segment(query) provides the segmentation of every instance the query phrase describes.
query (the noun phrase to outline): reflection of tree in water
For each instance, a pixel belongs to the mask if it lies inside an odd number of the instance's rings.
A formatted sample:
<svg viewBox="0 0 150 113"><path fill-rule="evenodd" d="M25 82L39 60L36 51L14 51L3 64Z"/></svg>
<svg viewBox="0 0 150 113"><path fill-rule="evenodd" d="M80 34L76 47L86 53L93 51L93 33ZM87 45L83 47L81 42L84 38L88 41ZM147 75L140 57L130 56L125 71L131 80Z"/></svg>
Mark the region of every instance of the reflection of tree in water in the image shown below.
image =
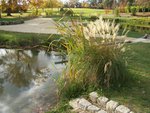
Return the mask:
<svg viewBox="0 0 150 113"><path fill-rule="evenodd" d="M0 94L2 94L4 89L3 90L3 85L4 79L2 78L0 78Z"/></svg>
<svg viewBox="0 0 150 113"><path fill-rule="evenodd" d="M26 51L19 50L11 51L7 51L6 49L6 55L2 57L3 64L6 68L8 72L7 77L6 75L6 80L7 80L13 84L18 87L26 87L30 85L31 81L35 78L38 73L40 73L39 67L35 65L37 61L36 59L37 59L38 52L35 54L37 54L35 57L32 53L31 51L30 54L28 50L28 52Z"/></svg>

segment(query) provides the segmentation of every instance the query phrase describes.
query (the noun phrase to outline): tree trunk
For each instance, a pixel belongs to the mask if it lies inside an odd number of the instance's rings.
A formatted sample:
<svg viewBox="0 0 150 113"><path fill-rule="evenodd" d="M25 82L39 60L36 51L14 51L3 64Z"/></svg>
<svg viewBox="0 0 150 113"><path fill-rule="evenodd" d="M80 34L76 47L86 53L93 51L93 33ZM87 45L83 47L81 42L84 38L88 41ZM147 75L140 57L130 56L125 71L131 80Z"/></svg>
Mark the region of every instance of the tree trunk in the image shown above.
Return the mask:
<svg viewBox="0 0 150 113"><path fill-rule="evenodd" d="M36 8L36 16L38 16L38 8Z"/></svg>
<svg viewBox="0 0 150 113"><path fill-rule="evenodd" d="M0 18L2 18L2 14L1 16L2 13L2 10L0 8Z"/></svg>
<svg viewBox="0 0 150 113"><path fill-rule="evenodd" d="M12 16L11 13L11 8L9 6L7 9L7 16Z"/></svg>

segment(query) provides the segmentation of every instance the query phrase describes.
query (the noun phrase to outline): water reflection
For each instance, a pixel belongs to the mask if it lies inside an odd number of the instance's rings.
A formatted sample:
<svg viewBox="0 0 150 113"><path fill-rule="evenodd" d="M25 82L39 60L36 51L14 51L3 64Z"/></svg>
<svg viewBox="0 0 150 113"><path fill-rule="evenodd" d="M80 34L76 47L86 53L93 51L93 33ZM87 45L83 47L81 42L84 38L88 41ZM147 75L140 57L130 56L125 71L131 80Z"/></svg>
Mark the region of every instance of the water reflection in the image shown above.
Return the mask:
<svg viewBox="0 0 150 113"><path fill-rule="evenodd" d="M61 61L61 57L55 55L56 53L55 52L47 53L45 51L25 50L27 51L19 50L12 50L0 49L0 113L36 113L32 111L35 109L33 108L37 107L37 104L41 104L44 105L46 99L50 103L52 103L56 101L56 91L57 89L53 80L51 79L54 77L64 68L64 65L62 64L55 65L55 62L57 62ZM46 96L41 96L44 95Z"/></svg>
<svg viewBox="0 0 150 113"><path fill-rule="evenodd" d="M36 52L37 54L36 56L31 53L32 51L31 52L27 51L16 50L12 51L8 50L3 50L3 55L2 55L0 60L1 62L1 66L2 64L5 69L6 71L7 69L7 73L4 77L5 80L7 80L14 85L18 87L25 87L29 86L33 78L34 79L40 72L40 70L38 65L36 65L36 63L37 59L36 61L38 55L38 51Z"/></svg>

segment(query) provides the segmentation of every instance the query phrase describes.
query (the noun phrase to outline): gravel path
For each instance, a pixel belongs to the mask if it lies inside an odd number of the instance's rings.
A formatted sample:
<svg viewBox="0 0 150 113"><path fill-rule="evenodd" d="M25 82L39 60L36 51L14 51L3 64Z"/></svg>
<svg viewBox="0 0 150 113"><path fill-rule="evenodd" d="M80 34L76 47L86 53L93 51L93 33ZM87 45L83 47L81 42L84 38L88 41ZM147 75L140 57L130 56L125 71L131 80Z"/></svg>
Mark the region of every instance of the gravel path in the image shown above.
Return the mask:
<svg viewBox="0 0 150 113"><path fill-rule="evenodd" d="M0 26L0 30L9 31L17 32L30 33L36 33L51 34L58 34L58 31L57 33L55 22L50 18L38 18L34 19L26 21L25 22L24 24L12 25Z"/></svg>

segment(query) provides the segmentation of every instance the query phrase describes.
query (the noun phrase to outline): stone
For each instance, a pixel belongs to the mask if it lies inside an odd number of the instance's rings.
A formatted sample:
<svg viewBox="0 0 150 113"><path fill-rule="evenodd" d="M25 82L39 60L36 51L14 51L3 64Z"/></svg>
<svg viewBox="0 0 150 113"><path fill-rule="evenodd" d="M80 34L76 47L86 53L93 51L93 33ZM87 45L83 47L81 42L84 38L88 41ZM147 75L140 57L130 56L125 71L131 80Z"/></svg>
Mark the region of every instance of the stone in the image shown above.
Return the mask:
<svg viewBox="0 0 150 113"><path fill-rule="evenodd" d="M78 108L74 108L76 109L72 109L71 112L72 113L77 113L82 112L82 110Z"/></svg>
<svg viewBox="0 0 150 113"><path fill-rule="evenodd" d="M100 107L104 109L106 108L106 104L109 100L109 99L103 96L104 97L99 97L97 100L97 102Z"/></svg>
<svg viewBox="0 0 150 113"><path fill-rule="evenodd" d="M146 39L150 39L150 34L145 34L142 38Z"/></svg>
<svg viewBox="0 0 150 113"><path fill-rule="evenodd" d="M97 92L91 92L89 95L91 101L95 103L96 103L99 96L98 96Z"/></svg>
<svg viewBox="0 0 150 113"><path fill-rule="evenodd" d="M86 111L80 111L82 112L77 112L80 113L90 113Z"/></svg>
<svg viewBox="0 0 150 113"><path fill-rule="evenodd" d="M80 99L78 97L77 99L71 100L69 103L70 106L74 109L78 109L79 107L78 108L78 103Z"/></svg>
<svg viewBox="0 0 150 113"><path fill-rule="evenodd" d="M106 111L102 110L99 111L95 113L108 113Z"/></svg>
<svg viewBox="0 0 150 113"><path fill-rule="evenodd" d="M130 111L130 109L123 105L120 105L116 108L115 113L129 113Z"/></svg>
<svg viewBox="0 0 150 113"><path fill-rule="evenodd" d="M111 100L108 102L107 101L106 108L107 112L112 113L114 113L116 108L118 107L119 103L115 101Z"/></svg>
<svg viewBox="0 0 150 113"><path fill-rule="evenodd" d="M84 111L80 111L82 112L78 112L81 113L87 113Z"/></svg>
<svg viewBox="0 0 150 113"><path fill-rule="evenodd" d="M100 108L98 108L98 107L94 105L89 105L91 106L88 106L87 110L92 113L94 113L100 110Z"/></svg>
<svg viewBox="0 0 150 113"><path fill-rule="evenodd" d="M90 102L83 98L79 100L78 107L84 110L85 110L89 107L88 106L92 105Z"/></svg>
<svg viewBox="0 0 150 113"><path fill-rule="evenodd" d="M132 111L130 111L130 113L135 113Z"/></svg>

